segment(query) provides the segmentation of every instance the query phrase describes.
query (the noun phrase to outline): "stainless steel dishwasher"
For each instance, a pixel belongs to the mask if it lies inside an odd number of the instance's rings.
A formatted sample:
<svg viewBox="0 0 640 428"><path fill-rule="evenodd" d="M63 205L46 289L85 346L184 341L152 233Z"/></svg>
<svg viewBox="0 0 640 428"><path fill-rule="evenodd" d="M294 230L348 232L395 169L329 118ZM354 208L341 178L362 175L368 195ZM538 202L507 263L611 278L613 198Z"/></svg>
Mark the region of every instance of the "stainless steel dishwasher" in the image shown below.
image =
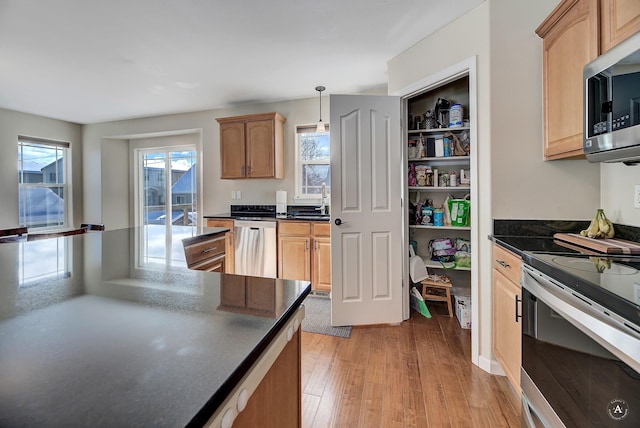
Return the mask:
<svg viewBox="0 0 640 428"><path fill-rule="evenodd" d="M248 220L235 220L235 225L234 229L235 235L235 274L253 276L275 278L277 277L277 258L276 221Z"/></svg>

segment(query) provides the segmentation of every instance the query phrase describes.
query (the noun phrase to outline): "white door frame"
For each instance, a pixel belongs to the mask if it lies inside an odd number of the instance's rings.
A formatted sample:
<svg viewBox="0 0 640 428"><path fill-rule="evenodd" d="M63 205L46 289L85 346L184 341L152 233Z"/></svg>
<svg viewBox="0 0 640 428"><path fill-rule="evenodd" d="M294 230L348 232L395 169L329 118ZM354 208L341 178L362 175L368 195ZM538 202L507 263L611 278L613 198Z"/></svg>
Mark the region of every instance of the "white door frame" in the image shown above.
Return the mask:
<svg viewBox="0 0 640 428"><path fill-rule="evenodd" d="M406 102L408 98L455 80L468 74L469 80L469 95L470 135L471 151L470 156L471 178L471 200L475 203L471 203L471 222L472 228L470 235L472 244L471 263L472 267L471 274L472 324L471 338L472 336L471 357L472 362L487 371L491 372L490 361L480 361L479 334L481 326L479 320L480 305L479 282L479 259L480 237L478 185L478 159L477 96L477 57L473 56L459 63L444 69L439 72L413 83L390 94L396 96L400 96L403 100L403 110L402 133L406 135ZM408 248L409 244L408 217L408 189L406 180L402 180L403 191L403 248ZM403 277L406 284L409 280L408 261L408 255L406 250L403 254ZM407 165L407 148L405 143L402 155L402 165ZM405 304L405 317L409 317L409 305L408 300Z"/></svg>

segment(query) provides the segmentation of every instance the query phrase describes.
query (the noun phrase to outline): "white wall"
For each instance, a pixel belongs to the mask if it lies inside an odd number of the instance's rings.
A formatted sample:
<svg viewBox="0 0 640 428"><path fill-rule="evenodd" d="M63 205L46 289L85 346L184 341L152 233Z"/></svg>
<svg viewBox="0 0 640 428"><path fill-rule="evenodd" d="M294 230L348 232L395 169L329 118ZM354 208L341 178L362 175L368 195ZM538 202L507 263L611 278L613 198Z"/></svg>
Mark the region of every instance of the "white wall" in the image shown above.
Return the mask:
<svg viewBox="0 0 640 428"><path fill-rule="evenodd" d="M599 205L600 185L600 169L598 164L592 164L585 160L543 161L542 54L542 41L534 31L557 5L559 0L490 0L491 40L491 123L492 217L502 219L591 219ZM574 108L582 109L581 103Z"/></svg>
<svg viewBox="0 0 640 428"><path fill-rule="evenodd" d="M470 12L396 57L389 61L389 92L392 93L475 55L477 59L478 91L477 95L478 123L477 137L479 194L477 199L479 217L475 248L480 254L478 302L473 304L479 311L479 342L480 365L488 369L492 356L491 345L491 243L486 237L492 233L492 219L497 218L520 219L587 219L599 205L600 174L598 165L589 164L586 160L543 162L542 85L542 42L535 33L536 28L559 2L558 0L543 0L532 2L525 0L488 0Z"/></svg>
<svg viewBox="0 0 640 428"><path fill-rule="evenodd" d="M73 215L73 223L77 226L83 221L82 212L82 161L81 126L76 124L13 111L0 108L0 149L3 154L0 158L0 180L3 184L0 188L0 228L10 228L19 226L18 211L18 184L17 161L17 147L18 135L32 136L70 142L72 161L72 168L71 175L73 190L72 194L74 206Z"/></svg>
<svg viewBox="0 0 640 428"><path fill-rule="evenodd" d="M389 61L389 92L394 93L430 76L437 75L442 71L475 56L476 60L477 96L477 135L478 189L477 206L479 219L478 224L472 234L474 250L479 252L478 289L472 289L474 316L478 317L478 323L473 325L472 360L486 370L490 370L491 360L491 250L490 243L486 237L492 232L491 211L491 142L490 135L492 126L490 104L491 100L489 38L489 4L485 2L463 16Z"/></svg>
<svg viewBox="0 0 640 428"><path fill-rule="evenodd" d="M630 166L626 166L620 163L608 164L603 163L600 167L601 175L600 204L607 216L615 223L633 226L640 227L640 208L634 208L633 203L634 191L635 185L640 185L640 165Z"/></svg>
<svg viewBox="0 0 640 428"><path fill-rule="evenodd" d="M85 161L89 165L85 174L87 189L102 189L101 193L88 190L85 195L85 206L86 216L97 217L111 228L129 227L129 217L121 215L120 211L114 212L115 206L119 211L128 205L129 188L123 196L121 177L128 177L129 170L128 151L118 150L118 154L106 153L111 145L127 145L130 138L161 133L172 133L197 129L202 134L203 215L212 215L229 212L229 204L275 204L275 191L279 189L287 190L290 204L294 204L294 137L296 125L316 123L319 116L319 103L317 97L277 103L256 105L246 105L231 109L212 110L183 114L171 115L89 125L84 127ZM284 133L285 139L285 179L221 180L219 158L219 127L214 118L265 112L276 111L286 116ZM109 156L109 170L96 175L92 171L101 171L100 156ZM242 195L241 200L231 200L231 190L240 190ZM323 104L323 119L329 116L328 97ZM96 157L92 154L103 152ZM112 156L118 156L117 160Z"/></svg>

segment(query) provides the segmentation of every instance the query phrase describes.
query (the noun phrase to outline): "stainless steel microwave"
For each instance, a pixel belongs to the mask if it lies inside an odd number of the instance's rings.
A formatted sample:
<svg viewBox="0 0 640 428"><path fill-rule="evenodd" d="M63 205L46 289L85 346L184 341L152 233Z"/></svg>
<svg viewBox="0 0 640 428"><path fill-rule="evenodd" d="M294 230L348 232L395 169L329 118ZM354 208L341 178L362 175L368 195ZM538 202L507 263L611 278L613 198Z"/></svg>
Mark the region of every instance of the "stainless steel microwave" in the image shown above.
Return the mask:
<svg viewBox="0 0 640 428"><path fill-rule="evenodd" d="M584 66L584 153L590 162L621 162L632 164L640 163L640 31Z"/></svg>

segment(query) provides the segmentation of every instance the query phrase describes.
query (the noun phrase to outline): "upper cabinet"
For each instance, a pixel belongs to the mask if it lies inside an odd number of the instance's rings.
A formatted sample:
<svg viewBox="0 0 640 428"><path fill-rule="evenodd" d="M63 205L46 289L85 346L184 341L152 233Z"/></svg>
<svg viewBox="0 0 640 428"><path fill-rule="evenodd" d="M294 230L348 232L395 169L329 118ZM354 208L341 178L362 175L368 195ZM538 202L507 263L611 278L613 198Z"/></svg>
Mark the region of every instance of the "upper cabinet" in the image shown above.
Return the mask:
<svg viewBox="0 0 640 428"><path fill-rule="evenodd" d="M552 12L535 32L543 39L544 135L544 156L546 160L565 159L584 159L583 148L583 67L604 52L640 30L640 2L636 0L563 0Z"/></svg>
<svg viewBox="0 0 640 428"><path fill-rule="evenodd" d="M601 0L601 53L605 52L622 41L640 30L640 1L636 0Z"/></svg>
<svg viewBox="0 0 640 428"><path fill-rule="evenodd" d="M220 125L220 145L221 179L258 178L284 178L284 162L283 158L284 144L284 123L286 119L277 112L260 114L222 118L216 119Z"/></svg>
<svg viewBox="0 0 640 428"><path fill-rule="evenodd" d="M546 160L569 158L583 158L583 66L597 57L599 52L598 0L564 0L537 29L536 33L543 38L544 138L544 156Z"/></svg>

